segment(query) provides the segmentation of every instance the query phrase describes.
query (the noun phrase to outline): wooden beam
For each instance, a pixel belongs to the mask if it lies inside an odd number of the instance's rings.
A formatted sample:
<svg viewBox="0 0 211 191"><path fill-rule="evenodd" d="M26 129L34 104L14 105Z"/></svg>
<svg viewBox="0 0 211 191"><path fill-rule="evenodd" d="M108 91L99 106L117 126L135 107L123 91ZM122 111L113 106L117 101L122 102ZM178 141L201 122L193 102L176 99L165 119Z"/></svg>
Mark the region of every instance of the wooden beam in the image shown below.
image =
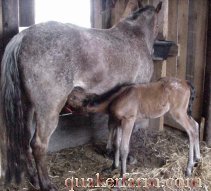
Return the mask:
<svg viewBox="0 0 211 191"><path fill-rule="evenodd" d="M102 1L102 27L103 29L107 29L112 27L111 19L112 13L112 8L114 5L113 6L111 0L105 0L107 1Z"/></svg>
<svg viewBox="0 0 211 191"><path fill-rule="evenodd" d="M19 32L19 20L18 7L19 5L18 0L2 0L2 4L3 22L3 46L5 47L7 44L11 39L11 38Z"/></svg>
<svg viewBox="0 0 211 191"><path fill-rule="evenodd" d="M3 40L3 21L2 6L2 0L0 0L0 60L2 60L2 56L4 51ZM1 68L0 66L0 70L1 72Z"/></svg>
<svg viewBox="0 0 211 191"><path fill-rule="evenodd" d="M92 28L102 28L102 0L91 0L91 25Z"/></svg>
<svg viewBox="0 0 211 191"><path fill-rule="evenodd" d="M168 3L168 21L167 19L168 25L167 34L166 39L172 41L174 41L177 45L177 30L178 12L178 0L169 0ZM177 72L177 57L169 57L167 60L167 69L166 67L167 76L176 76Z"/></svg>
<svg viewBox="0 0 211 191"><path fill-rule="evenodd" d="M197 16L197 8L193 5L195 5L194 0L189 0L189 16L188 21L189 19L188 26L188 46L187 57L186 74L186 79L187 79L192 82L194 81L194 70L195 58L196 40L195 42L196 37L195 24L197 22L196 18L197 20L196 14Z"/></svg>
<svg viewBox="0 0 211 191"><path fill-rule="evenodd" d="M6 158L5 147L5 131L3 121L2 111L2 107L1 100L0 101L0 133L1 131L0 136L0 178L4 176L4 170Z"/></svg>
<svg viewBox="0 0 211 191"><path fill-rule="evenodd" d="M200 124L200 129L199 131L200 139L198 140L203 141L204 139L204 130L205 122L205 118L203 117L202 116Z"/></svg>
<svg viewBox="0 0 211 191"><path fill-rule="evenodd" d="M209 1L208 4L209 9L208 16L208 23L207 42L207 58L205 72L204 91L203 111L203 115L205 118L205 140L210 148L211 146L211 1Z"/></svg>
<svg viewBox="0 0 211 191"><path fill-rule="evenodd" d="M19 19L20 19L19 21L20 27L27 27L31 25L35 24L35 1L33 0L19 0Z"/></svg>
<svg viewBox="0 0 211 191"><path fill-rule="evenodd" d="M111 17L111 24L112 26L118 23L122 17L124 12L129 0L121 1L123 0L116 0L115 7L113 7Z"/></svg>
<svg viewBox="0 0 211 191"><path fill-rule="evenodd" d="M178 0L178 15L177 28L178 38L177 36L179 47L179 53L177 61L177 77L184 79L186 78L186 70L187 52L187 47L188 29L188 11L189 7L188 6L189 2L186 0Z"/></svg>
<svg viewBox="0 0 211 191"><path fill-rule="evenodd" d="M202 119L201 118L202 110L203 97L204 87L203 89L204 83L204 73L206 65L206 53L207 35L207 31L208 11L208 0L201 0L200 3L196 0L193 1L194 5L194 12L193 16L194 18L195 30L192 32L195 32L195 38L194 59L195 63L191 66L194 68L193 75L194 73L194 84L196 91L196 97L193 106L193 117L198 120Z"/></svg>
<svg viewBox="0 0 211 191"><path fill-rule="evenodd" d="M128 16L134 11L139 8L139 5L138 0L129 0L123 14L121 18L126 18Z"/></svg>

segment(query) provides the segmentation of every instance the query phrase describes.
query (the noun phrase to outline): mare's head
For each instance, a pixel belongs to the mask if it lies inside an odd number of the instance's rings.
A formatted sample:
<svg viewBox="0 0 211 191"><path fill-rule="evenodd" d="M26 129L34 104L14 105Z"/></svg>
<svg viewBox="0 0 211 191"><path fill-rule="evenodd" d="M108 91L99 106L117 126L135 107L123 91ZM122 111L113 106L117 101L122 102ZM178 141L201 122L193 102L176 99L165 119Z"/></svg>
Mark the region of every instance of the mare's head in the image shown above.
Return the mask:
<svg viewBox="0 0 211 191"><path fill-rule="evenodd" d="M135 25L140 25L141 28L145 28L146 27L151 31L153 31L154 36L154 40L157 36L158 32L158 14L160 11L162 6L162 2L159 2L157 6L158 7L151 6L153 5L148 5L144 7L139 8L139 9L134 12L128 17L127 16L127 21L135 23L133 24Z"/></svg>
<svg viewBox="0 0 211 191"><path fill-rule="evenodd" d="M149 49L153 49L152 48L154 41L158 34L158 14L160 11L162 6L162 2L160 2L156 7L149 5L140 8L134 12L129 16L124 19L123 22L129 23L130 26L134 28L134 32L139 35L144 34L145 39L148 47Z"/></svg>

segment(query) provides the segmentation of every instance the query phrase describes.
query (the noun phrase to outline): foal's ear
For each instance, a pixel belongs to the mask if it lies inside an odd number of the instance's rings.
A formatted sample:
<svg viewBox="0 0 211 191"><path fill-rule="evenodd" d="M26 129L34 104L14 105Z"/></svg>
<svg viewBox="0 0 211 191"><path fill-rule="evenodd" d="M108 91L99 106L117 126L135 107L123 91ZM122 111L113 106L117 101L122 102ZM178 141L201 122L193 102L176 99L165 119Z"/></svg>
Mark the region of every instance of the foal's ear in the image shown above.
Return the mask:
<svg viewBox="0 0 211 191"><path fill-rule="evenodd" d="M158 14L161 9L162 7L162 2L159 2L155 10Z"/></svg>

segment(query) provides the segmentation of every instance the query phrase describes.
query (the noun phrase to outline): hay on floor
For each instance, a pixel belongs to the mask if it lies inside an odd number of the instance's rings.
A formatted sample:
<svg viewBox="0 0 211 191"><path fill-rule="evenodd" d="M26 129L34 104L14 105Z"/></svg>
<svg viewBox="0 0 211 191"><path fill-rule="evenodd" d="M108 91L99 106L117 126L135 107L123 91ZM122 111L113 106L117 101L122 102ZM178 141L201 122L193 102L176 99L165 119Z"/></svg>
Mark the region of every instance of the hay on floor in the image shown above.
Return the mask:
<svg viewBox="0 0 211 191"><path fill-rule="evenodd" d="M137 159L137 163L133 165L128 165L128 171L127 178L131 177L136 180L138 178L158 178L162 186L169 178L173 178L175 180L179 178L187 179L184 174L188 157L188 146L189 142L186 134L173 129L165 128L164 132L152 132L149 130L140 130L133 134L131 141L131 154ZM70 190L65 187L65 180L68 178L91 178L96 179L96 174L99 173L101 178L114 178L119 177L120 168L111 172L103 171L102 170L112 166L112 160L104 155L105 146L105 142L96 142L98 143L80 146L75 148L65 149L59 152L48 154L48 169L53 182L58 185L60 191L65 191ZM201 178L202 187L194 190L211 190L211 148L208 148L204 142L201 142L200 145L202 158L196 167L194 167L192 178ZM28 189L28 184L25 182L24 184L18 187L13 185L9 190L13 191L31 190L33 189ZM170 190L170 189L162 187L154 189L150 188L145 188L121 188L121 190ZM110 190L107 188L77 188L74 190L106 190ZM174 190L191 190L186 187L181 188L175 187Z"/></svg>

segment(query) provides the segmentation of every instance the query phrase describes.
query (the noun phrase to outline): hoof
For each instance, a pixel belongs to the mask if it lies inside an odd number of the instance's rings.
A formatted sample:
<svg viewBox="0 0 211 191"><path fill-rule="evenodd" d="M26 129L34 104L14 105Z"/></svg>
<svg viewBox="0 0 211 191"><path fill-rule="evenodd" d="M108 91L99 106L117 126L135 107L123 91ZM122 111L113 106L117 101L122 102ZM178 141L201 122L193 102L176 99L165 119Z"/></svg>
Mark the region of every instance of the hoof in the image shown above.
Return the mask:
<svg viewBox="0 0 211 191"><path fill-rule="evenodd" d="M195 158L194 162L195 160L195 164L196 163L200 162L201 158L200 157L196 157L198 158Z"/></svg>
<svg viewBox="0 0 211 191"><path fill-rule="evenodd" d="M111 174L113 170L113 168L112 167L107 167L109 168L105 168L101 171L102 173Z"/></svg>
<svg viewBox="0 0 211 191"><path fill-rule="evenodd" d="M46 188L40 190L45 191L59 191L57 186L53 184L51 184L46 187Z"/></svg>
<svg viewBox="0 0 211 191"><path fill-rule="evenodd" d="M129 155L127 159L127 163L130 165L138 164L137 163L137 159L131 155Z"/></svg>
<svg viewBox="0 0 211 191"><path fill-rule="evenodd" d="M107 168L105 168L100 172L104 173L108 173L107 174L113 173L111 172L115 170L119 168L115 167L115 164L112 164L112 166Z"/></svg>
<svg viewBox="0 0 211 191"><path fill-rule="evenodd" d="M186 177L190 177L192 174L191 170L190 169L186 169L185 174Z"/></svg>
<svg viewBox="0 0 211 191"><path fill-rule="evenodd" d="M114 155L114 153L112 149L106 149L106 155L105 153L106 157L108 157L109 159L113 159Z"/></svg>
<svg viewBox="0 0 211 191"><path fill-rule="evenodd" d="M36 190L40 190L39 181L37 176L33 177L32 179L32 177L28 179L28 183L31 189Z"/></svg>
<svg viewBox="0 0 211 191"><path fill-rule="evenodd" d="M32 190L33 191L40 191L40 186L39 185L35 185L30 182L28 182L28 186L30 191Z"/></svg>
<svg viewBox="0 0 211 191"><path fill-rule="evenodd" d="M118 190L119 189L123 186L122 180L118 179L119 180L114 180L114 184L116 189ZM122 176L121 175L121 177L122 177Z"/></svg>

